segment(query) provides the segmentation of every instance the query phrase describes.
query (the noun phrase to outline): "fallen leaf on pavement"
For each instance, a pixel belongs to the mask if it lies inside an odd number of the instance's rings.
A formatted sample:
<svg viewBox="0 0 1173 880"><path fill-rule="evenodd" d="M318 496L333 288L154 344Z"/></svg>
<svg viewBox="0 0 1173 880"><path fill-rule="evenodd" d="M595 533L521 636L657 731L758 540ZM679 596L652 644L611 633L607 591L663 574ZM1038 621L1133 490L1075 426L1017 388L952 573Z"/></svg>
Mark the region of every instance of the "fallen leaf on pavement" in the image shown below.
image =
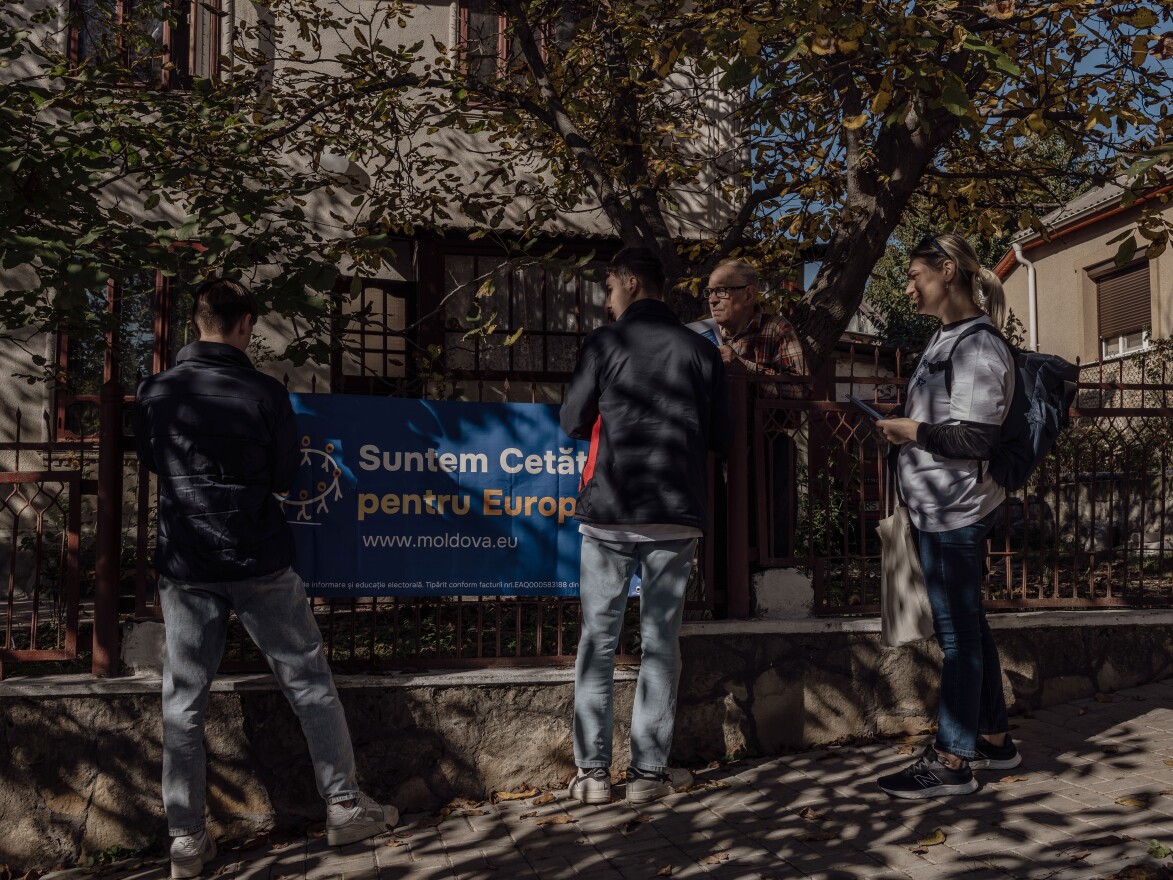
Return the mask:
<svg viewBox="0 0 1173 880"><path fill-rule="evenodd" d="M1029 777L1012 775L1000 778L998 783L1012 783L1016 782L1027 781Z"/></svg>
<svg viewBox="0 0 1173 880"><path fill-rule="evenodd" d="M1148 806L1148 802L1146 798L1138 796L1123 796L1116 799L1115 802L1117 805L1136 808L1143 808Z"/></svg>
<svg viewBox="0 0 1173 880"><path fill-rule="evenodd" d="M671 875L673 871L673 866L669 865L663 867L658 870L656 876L662 876L666 877Z"/></svg>
<svg viewBox="0 0 1173 880"><path fill-rule="evenodd" d="M1085 859L1090 855L1090 851L1082 851L1072 855L1070 858L1071 861L1081 861Z"/></svg>
<svg viewBox="0 0 1173 880"><path fill-rule="evenodd" d="M534 799L531 803L532 806L541 806L553 802L555 798L554 794L551 792L547 792Z"/></svg>
<svg viewBox="0 0 1173 880"><path fill-rule="evenodd" d="M1162 796L1166 796L1173 797L1173 789L1169 789L1158 792L1158 794Z"/></svg>
<svg viewBox="0 0 1173 880"><path fill-rule="evenodd" d="M539 793L537 789L533 788L527 788L523 790L512 792L497 791L495 794L496 799L500 801L506 801L527 799L535 796Z"/></svg>
<svg viewBox="0 0 1173 880"><path fill-rule="evenodd" d="M460 812L459 815L464 816L481 816L488 815L486 811L478 809L468 809Z"/></svg>
<svg viewBox="0 0 1173 880"><path fill-rule="evenodd" d="M939 828L933 830L930 834L920 838L917 842L919 846L935 846L943 844L947 839L945 833Z"/></svg>
<svg viewBox="0 0 1173 880"><path fill-rule="evenodd" d="M904 745L906 746L901 746L896 749L896 753L902 755L911 755L916 753L917 749L913 746L909 745Z"/></svg>
<svg viewBox="0 0 1173 880"><path fill-rule="evenodd" d="M817 811L812 807L805 807L799 811L798 815L802 818L809 821L821 821L826 819L826 815Z"/></svg>
<svg viewBox="0 0 1173 880"><path fill-rule="evenodd" d="M563 814L550 816L538 820L536 824L540 826L545 825L560 825L569 823L573 820L569 815Z"/></svg>
<svg viewBox="0 0 1173 880"><path fill-rule="evenodd" d="M393 839L388 841L385 845L389 847L401 847L407 845L405 841L396 839Z"/></svg>
<svg viewBox="0 0 1173 880"><path fill-rule="evenodd" d="M519 818L524 819L530 818L537 815L537 811L522 813Z"/></svg>
<svg viewBox="0 0 1173 880"><path fill-rule="evenodd" d="M1105 743L1100 746L1101 753L1112 755L1119 753L1120 748L1118 744Z"/></svg>
<svg viewBox="0 0 1173 880"><path fill-rule="evenodd" d="M621 827L621 832L628 835L642 824L652 821L652 816L647 814L640 814L624 823Z"/></svg>
<svg viewBox="0 0 1173 880"><path fill-rule="evenodd" d="M822 841L834 839L837 836L835 832L823 830L825 831L816 831L808 832L798 835L798 840L806 842L813 841Z"/></svg>
<svg viewBox="0 0 1173 880"><path fill-rule="evenodd" d="M903 743L918 743L922 741L921 736L917 735L907 736L896 740L896 742Z"/></svg>
<svg viewBox="0 0 1173 880"><path fill-rule="evenodd" d="M1148 849L1148 854L1155 859L1163 859L1173 854L1173 849L1163 844L1159 841L1155 839L1150 839Z"/></svg>
<svg viewBox="0 0 1173 880"><path fill-rule="evenodd" d="M1169 759L1163 760L1163 764L1167 766L1173 766L1173 760Z"/></svg>
<svg viewBox="0 0 1173 880"><path fill-rule="evenodd" d="M714 865L729 860L730 856L728 853L721 852L707 856L700 860L701 864Z"/></svg>
<svg viewBox="0 0 1173 880"><path fill-rule="evenodd" d="M714 760L707 765L706 770L712 770L719 769L721 765L719 760Z"/></svg>

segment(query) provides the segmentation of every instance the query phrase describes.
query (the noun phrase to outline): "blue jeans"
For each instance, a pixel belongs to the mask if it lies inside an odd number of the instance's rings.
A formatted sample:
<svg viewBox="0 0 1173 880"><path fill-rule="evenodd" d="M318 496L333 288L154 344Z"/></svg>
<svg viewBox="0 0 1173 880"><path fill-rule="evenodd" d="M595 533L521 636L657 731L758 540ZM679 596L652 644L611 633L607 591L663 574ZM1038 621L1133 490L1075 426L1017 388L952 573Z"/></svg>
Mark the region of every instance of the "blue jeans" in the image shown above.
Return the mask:
<svg viewBox="0 0 1173 880"><path fill-rule="evenodd" d="M263 654L299 719L309 747L319 792L329 804L348 800L358 795L353 752L346 720L301 579L291 568L269 575L227 583L182 583L160 576L159 589L166 627L166 659L163 682L163 762L162 793L171 837L197 833L205 826L206 768L204 724L210 686L224 651L229 615L232 610Z"/></svg>
<svg viewBox="0 0 1173 880"><path fill-rule="evenodd" d="M996 510L978 522L966 527L937 533L917 532L918 546L938 642L944 655L940 687L940 702L936 750L966 758L976 757L976 744L979 734L997 734L1009 730L998 652L982 606L982 583L984 572L984 540L1000 511Z"/></svg>
<svg viewBox="0 0 1173 880"><path fill-rule="evenodd" d="M628 599L628 585L638 566L641 572L640 605L641 656L631 726L631 766L655 774L667 770L673 735L680 668L679 635L688 580L693 568L697 539L623 543L598 540L584 535L582 539L580 590L582 622L576 660L574 735L575 762L581 768L610 767L612 756L614 658Z"/></svg>

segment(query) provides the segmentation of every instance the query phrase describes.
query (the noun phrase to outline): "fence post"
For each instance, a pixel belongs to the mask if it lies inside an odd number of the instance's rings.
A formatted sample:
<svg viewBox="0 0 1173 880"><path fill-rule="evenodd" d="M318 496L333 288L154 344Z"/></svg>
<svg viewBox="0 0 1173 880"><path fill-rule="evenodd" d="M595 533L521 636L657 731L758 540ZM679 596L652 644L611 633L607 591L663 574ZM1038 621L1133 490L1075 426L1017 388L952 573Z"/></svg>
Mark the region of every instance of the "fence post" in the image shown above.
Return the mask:
<svg viewBox="0 0 1173 880"><path fill-rule="evenodd" d="M92 675L102 677L114 676L118 671L120 653L119 614L119 597L122 541L121 528L123 497L123 474L122 423L123 389L121 383L112 378L103 383L100 400L96 545L96 574L92 663Z"/></svg>
<svg viewBox="0 0 1173 880"><path fill-rule="evenodd" d="M747 381L740 377L732 377L729 383L734 424L733 442L727 461L728 493L728 525L729 543L727 555L727 613L729 618L748 618L750 614L749 536L749 461L752 451L748 441L748 428Z"/></svg>

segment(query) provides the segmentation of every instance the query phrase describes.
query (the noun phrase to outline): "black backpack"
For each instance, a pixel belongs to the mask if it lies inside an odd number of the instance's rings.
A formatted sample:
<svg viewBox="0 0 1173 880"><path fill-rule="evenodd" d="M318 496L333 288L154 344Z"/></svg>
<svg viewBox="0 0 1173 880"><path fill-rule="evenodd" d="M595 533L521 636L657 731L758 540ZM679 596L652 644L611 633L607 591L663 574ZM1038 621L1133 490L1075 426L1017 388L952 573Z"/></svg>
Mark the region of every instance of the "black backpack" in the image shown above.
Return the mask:
<svg viewBox="0 0 1173 880"><path fill-rule="evenodd" d="M974 325L956 339L944 364L946 387L951 394L952 356L961 341L978 332L990 332L1009 348L1016 366L1016 380L1010 408L1001 427L999 446L989 463L989 471L997 483L1011 492L1024 487L1030 476L1055 443L1059 433L1069 425L1069 411L1076 394L1079 368L1058 356L1020 350L1009 343L993 325L983 322Z"/></svg>

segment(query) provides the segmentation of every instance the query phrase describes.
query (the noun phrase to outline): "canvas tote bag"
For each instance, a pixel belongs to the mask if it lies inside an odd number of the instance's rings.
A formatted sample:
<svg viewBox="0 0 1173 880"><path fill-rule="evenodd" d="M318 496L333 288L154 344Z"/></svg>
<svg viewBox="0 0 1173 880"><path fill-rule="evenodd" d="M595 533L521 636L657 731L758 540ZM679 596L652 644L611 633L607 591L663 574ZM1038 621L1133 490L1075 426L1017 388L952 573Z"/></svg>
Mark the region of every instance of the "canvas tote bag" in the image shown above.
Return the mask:
<svg viewBox="0 0 1173 880"><path fill-rule="evenodd" d="M908 511L898 498L896 508L876 526L881 539L881 637L886 645L895 647L934 635L934 626L918 552L912 533Z"/></svg>

